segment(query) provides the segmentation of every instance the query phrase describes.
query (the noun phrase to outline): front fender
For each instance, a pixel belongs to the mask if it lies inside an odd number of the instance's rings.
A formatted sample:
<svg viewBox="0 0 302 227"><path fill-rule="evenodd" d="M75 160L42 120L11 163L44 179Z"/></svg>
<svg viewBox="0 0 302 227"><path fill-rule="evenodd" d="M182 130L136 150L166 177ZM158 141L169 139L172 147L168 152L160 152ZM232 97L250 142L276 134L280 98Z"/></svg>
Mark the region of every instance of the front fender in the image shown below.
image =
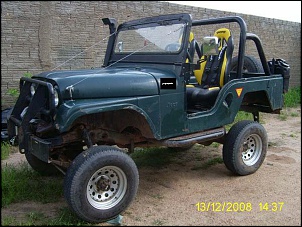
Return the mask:
<svg viewBox="0 0 302 227"><path fill-rule="evenodd" d="M105 99L97 99L89 100L85 99L77 100L70 100L66 102L60 106L56 115L55 121L56 127L61 133L66 132L70 130L75 120L82 116L91 114L111 111L116 110L129 109L133 110L137 112L145 118L149 125L152 131L155 138L159 138L159 133L155 125L152 120L149 116L143 109L138 106L138 102L137 98L107 98Z"/></svg>

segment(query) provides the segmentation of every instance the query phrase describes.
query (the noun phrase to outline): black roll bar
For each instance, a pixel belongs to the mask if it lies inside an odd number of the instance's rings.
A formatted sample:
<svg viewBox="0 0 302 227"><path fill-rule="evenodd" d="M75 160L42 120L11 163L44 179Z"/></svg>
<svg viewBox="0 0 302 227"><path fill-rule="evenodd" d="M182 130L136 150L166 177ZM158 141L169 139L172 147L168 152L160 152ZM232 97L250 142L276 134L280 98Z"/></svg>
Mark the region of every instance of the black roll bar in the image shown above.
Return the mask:
<svg viewBox="0 0 302 227"><path fill-rule="evenodd" d="M246 39L254 41L255 45L256 45L259 56L265 73L265 75L270 75L271 73L268 65L267 60L264 53L260 39L256 34L251 33L247 33L246 35Z"/></svg>
<svg viewBox="0 0 302 227"><path fill-rule="evenodd" d="M195 20L192 22L192 26L206 25L217 24L227 23L234 22L238 23L240 27L240 35L239 46L238 59L237 78L242 78L243 65L243 61L245 52L245 48L246 36L247 27L245 22L241 17L237 16L230 16L226 17L214 18L199 20Z"/></svg>

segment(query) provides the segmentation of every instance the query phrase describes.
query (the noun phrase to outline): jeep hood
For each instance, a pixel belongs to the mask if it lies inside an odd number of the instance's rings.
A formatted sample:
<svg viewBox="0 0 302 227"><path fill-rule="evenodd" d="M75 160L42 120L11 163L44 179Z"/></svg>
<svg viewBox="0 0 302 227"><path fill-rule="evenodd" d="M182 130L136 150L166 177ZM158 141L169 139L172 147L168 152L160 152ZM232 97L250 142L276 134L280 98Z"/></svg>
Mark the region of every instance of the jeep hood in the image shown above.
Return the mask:
<svg viewBox="0 0 302 227"><path fill-rule="evenodd" d="M150 73L142 72L138 69L132 68L133 69L125 68L112 68L108 69L79 70L73 71L58 71L44 72L33 77L34 78L50 81L54 81L58 86L63 99L71 99L68 87L72 86L72 99L85 99L111 97L128 97L152 95L159 94L159 87L155 79Z"/></svg>

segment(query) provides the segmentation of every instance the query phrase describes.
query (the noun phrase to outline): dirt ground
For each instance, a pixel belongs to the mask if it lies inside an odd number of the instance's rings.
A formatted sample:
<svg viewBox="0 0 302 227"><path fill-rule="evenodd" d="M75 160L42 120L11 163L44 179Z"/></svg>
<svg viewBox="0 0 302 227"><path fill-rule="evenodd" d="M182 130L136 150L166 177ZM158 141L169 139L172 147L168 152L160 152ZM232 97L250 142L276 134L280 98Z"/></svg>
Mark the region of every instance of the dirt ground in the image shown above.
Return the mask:
<svg viewBox="0 0 302 227"><path fill-rule="evenodd" d="M283 112L287 119L282 121L279 115L261 114L263 123L268 133L269 145L267 156L259 170L252 175L237 177L227 170L223 163L218 163L208 168L197 168L207 161L217 157L222 157L222 144L218 147L196 145L187 152L180 152L174 162L161 168L145 167L139 168L140 182L137 196L134 201L123 214L122 225L127 226L150 225L193 225L197 226L212 225L223 225L264 226L269 225L276 226L301 225L301 107L293 109L288 109ZM58 203L46 204L39 204L31 202L13 204L6 208L1 210L2 216L13 216L20 218L27 212L40 210L48 216L54 216L61 206L67 206L63 198ZM24 160L24 156L17 153L4 162L16 164ZM110 225L105 222L98 225ZM261 210L261 205L265 208Z"/></svg>

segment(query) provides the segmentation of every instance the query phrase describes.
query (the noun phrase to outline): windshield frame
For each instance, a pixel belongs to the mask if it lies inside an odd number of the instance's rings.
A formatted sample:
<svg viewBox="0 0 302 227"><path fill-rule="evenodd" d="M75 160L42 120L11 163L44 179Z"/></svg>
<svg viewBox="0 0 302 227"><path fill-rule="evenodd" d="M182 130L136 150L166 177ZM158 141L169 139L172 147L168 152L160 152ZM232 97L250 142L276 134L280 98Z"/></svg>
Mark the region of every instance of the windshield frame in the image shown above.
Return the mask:
<svg viewBox="0 0 302 227"><path fill-rule="evenodd" d="M183 44L183 39L184 29L186 25L185 23L174 24L167 23L163 24L154 23L144 26L133 26L130 28L124 29L120 29L116 37L114 48L114 54L131 54L135 51L135 54L146 54L150 55L155 54L178 53L181 51Z"/></svg>
<svg viewBox="0 0 302 227"><path fill-rule="evenodd" d="M191 29L192 23L192 19L190 14L183 13L185 14L174 14L152 17L145 18L124 23L118 26L115 37L115 41L112 44L111 54L109 64L111 64L115 62L128 63L134 62L139 63L148 63L171 64L181 64L185 61L186 55L185 51L188 47L188 43L189 35ZM181 45L178 51L152 52L115 52L116 45L118 45L118 39L119 33L128 30L139 29L148 27L152 27L161 25L172 25L174 24L184 24Z"/></svg>

